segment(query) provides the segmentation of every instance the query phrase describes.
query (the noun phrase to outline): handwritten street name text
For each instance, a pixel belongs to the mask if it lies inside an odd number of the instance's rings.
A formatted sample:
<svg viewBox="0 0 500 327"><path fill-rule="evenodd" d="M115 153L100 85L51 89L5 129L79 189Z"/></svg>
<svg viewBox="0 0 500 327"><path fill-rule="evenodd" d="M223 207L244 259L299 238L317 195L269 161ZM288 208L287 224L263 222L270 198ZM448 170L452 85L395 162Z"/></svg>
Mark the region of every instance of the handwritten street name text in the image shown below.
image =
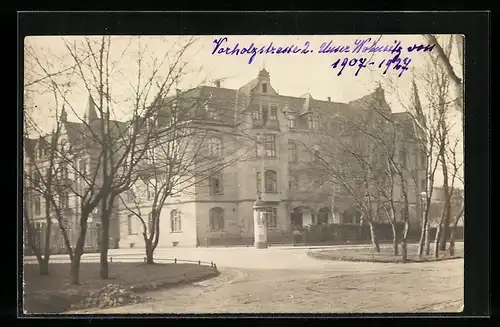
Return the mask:
<svg viewBox="0 0 500 327"><path fill-rule="evenodd" d="M404 49L401 41L396 40L391 44L379 44L379 40L372 40L371 38L361 39L356 39L353 45L336 44L332 41L324 42L316 50L309 41L298 44L277 45L273 42L262 46L258 46L253 42L242 47L239 43L229 45L228 37L224 37L213 40L214 47L212 51L212 55L230 55L239 56L244 55L248 56L248 64L252 64L257 55L308 55L316 53L323 55L328 54L345 54L346 58L340 58L330 65L333 69L340 68L337 75L340 76L346 67L358 67L355 72L356 77L362 69L369 66L374 66L384 70L385 75L389 69L398 70L400 76L408 70L408 66L412 60L409 56L414 53L419 52L429 52L433 50L434 45L411 44ZM375 53L387 53L389 57L378 62L372 61L370 55ZM357 55L366 54L367 58L348 58L348 53ZM408 54L404 59L399 58L405 49Z"/></svg>

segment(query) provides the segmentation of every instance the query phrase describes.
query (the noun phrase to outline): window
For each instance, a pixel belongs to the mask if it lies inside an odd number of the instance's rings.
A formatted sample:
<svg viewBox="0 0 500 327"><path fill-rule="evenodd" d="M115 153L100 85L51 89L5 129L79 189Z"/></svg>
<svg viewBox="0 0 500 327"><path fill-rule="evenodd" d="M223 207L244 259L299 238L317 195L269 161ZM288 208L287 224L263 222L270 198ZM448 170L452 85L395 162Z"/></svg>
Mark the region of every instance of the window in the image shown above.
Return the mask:
<svg viewBox="0 0 500 327"><path fill-rule="evenodd" d="M291 140L288 144L288 148L289 152L288 154L289 158L289 162L295 163L296 161L297 163L297 146L295 142L291 142Z"/></svg>
<svg viewBox="0 0 500 327"><path fill-rule="evenodd" d="M176 210L172 210L170 214L171 218L171 232L180 232L181 230L181 219L180 212Z"/></svg>
<svg viewBox="0 0 500 327"><path fill-rule="evenodd" d="M64 163L61 167L61 180L66 181L64 180L68 180L68 169L66 165Z"/></svg>
<svg viewBox="0 0 500 327"><path fill-rule="evenodd" d="M35 171L34 174L34 182L35 186L39 186L40 185L41 177L40 173L39 171Z"/></svg>
<svg viewBox="0 0 500 327"><path fill-rule="evenodd" d="M64 140L63 139L60 143L60 150L61 154L64 154L66 147L66 141Z"/></svg>
<svg viewBox="0 0 500 327"><path fill-rule="evenodd" d="M150 200L153 196L151 188L152 188L150 181L145 181L146 192L146 196L147 200Z"/></svg>
<svg viewBox="0 0 500 327"><path fill-rule="evenodd" d="M275 120L279 119L277 117L277 106L275 105L271 105L270 112L270 120Z"/></svg>
<svg viewBox="0 0 500 327"><path fill-rule="evenodd" d="M316 130L318 127L318 118L314 116L308 116L308 125L309 129L314 130Z"/></svg>
<svg viewBox="0 0 500 327"><path fill-rule="evenodd" d="M265 155L268 157L276 157L276 144L275 135L265 135Z"/></svg>
<svg viewBox="0 0 500 327"><path fill-rule="evenodd" d="M84 177L85 179L88 175L87 168L87 160L85 159L80 159L79 162L79 171L80 175Z"/></svg>
<svg viewBox="0 0 500 327"><path fill-rule="evenodd" d="M148 165L153 165L155 164L156 154L156 149L157 148L153 147L149 149L148 149L145 154L146 160Z"/></svg>
<svg viewBox="0 0 500 327"><path fill-rule="evenodd" d="M221 140L218 138L214 137L209 140L208 149L209 155L212 156L220 157L221 155Z"/></svg>
<svg viewBox="0 0 500 327"><path fill-rule="evenodd" d="M39 139L38 148L38 156L40 159L43 155L42 139Z"/></svg>
<svg viewBox="0 0 500 327"><path fill-rule="evenodd" d="M262 83L262 93L267 93L267 84L266 83Z"/></svg>
<svg viewBox="0 0 500 327"><path fill-rule="evenodd" d="M151 117L146 120L146 125L147 129L156 129L158 126L158 119L155 117Z"/></svg>
<svg viewBox="0 0 500 327"><path fill-rule="evenodd" d="M402 167L405 168L407 168L407 155L405 150L400 150L400 155L399 153L400 158L400 162Z"/></svg>
<svg viewBox="0 0 500 327"><path fill-rule="evenodd" d="M421 153L420 156L420 168L425 169L427 163L427 159L424 153Z"/></svg>
<svg viewBox="0 0 500 327"><path fill-rule="evenodd" d="M41 214L41 201L40 197L35 197L34 200L34 207L35 215L37 215L37 216Z"/></svg>
<svg viewBox="0 0 500 327"><path fill-rule="evenodd" d="M210 209L209 213L210 227L212 231L220 231L224 229L224 225L223 210L222 208L217 207L215 208Z"/></svg>
<svg viewBox="0 0 500 327"><path fill-rule="evenodd" d="M218 113L216 109L211 109L208 111L208 115L210 119L217 120L219 119L219 117Z"/></svg>
<svg viewBox="0 0 500 327"><path fill-rule="evenodd" d="M50 212L51 207L51 203L49 199L45 198L44 197L44 201L45 209L49 211Z"/></svg>
<svg viewBox="0 0 500 327"><path fill-rule="evenodd" d="M264 124L266 124L269 118L269 107L266 105L262 105L261 107L262 115L262 119Z"/></svg>
<svg viewBox="0 0 500 327"><path fill-rule="evenodd" d="M128 218L127 223L128 221L128 234L131 235L136 235L137 233L137 225L133 214L129 214L127 218Z"/></svg>
<svg viewBox="0 0 500 327"><path fill-rule="evenodd" d="M128 202L133 202L135 199L135 194L134 190L130 189L126 191L126 198Z"/></svg>
<svg viewBox="0 0 500 327"><path fill-rule="evenodd" d="M260 120L260 112L259 110L255 110L253 111L252 112L252 119L255 120Z"/></svg>
<svg viewBox="0 0 500 327"><path fill-rule="evenodd" d="M361 224L361 213L359 212L357 212L354 218L354 223L358 225Z"/></svg>
<svg viewBox="0 0 500 327"><path fill-rule="evenodd" d="M420 182L420 187L421 191L425 191L426 189L426 180L424 179L423 178Z"/></svg>
<svg viewBox="0 0 500 327"><path fill-rule="evenodd" d="M209 180L210 194L212 195L221 194L223 193L222 184L222 175L219 173L212 175Z"/></svg>
<svg viewBox="0 0 500 327"><path fill-rule="evenodd" d="M265 191L268 192L277 192L277 175L275 171L274 171L269 170L265 172Z"/></svg>
<svg viewBox="0 0 500 327"><path fill-rule="evenodd" d="M267 207L269 208L264 208L263 213L266 223L267 228L276 228L278 227L277 220L277 209L275 208Z"/></svg>
<svg viewBox="0 0 500 327"><path fill-rule="evenodd" d="M295 191L296 189L297 191L297 177L294 175L289 175L289 190Z"/></svg>
<svg viewBox="0 0 500 327"><path fill-rule="evenodd" d="M60 195L59 200L59 206L61 209L65 209L69 207L69 194L68 192L64 192Z"/></svg>
<svg viewBox="0 0 500 327"><path fill-rule="evenodd" d="M296 127L296 124L295 119L289 119L288 122L288 127L292 129Z"/></svg>

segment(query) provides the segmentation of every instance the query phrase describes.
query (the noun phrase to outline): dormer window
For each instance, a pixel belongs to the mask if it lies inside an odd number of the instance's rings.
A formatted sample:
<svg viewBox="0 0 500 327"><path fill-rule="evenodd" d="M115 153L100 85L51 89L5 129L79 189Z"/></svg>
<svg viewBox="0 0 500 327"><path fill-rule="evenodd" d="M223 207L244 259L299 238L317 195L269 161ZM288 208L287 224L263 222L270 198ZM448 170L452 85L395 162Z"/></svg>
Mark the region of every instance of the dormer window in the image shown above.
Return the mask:
<svg viewBox="0 0 500 327"><path fill-rule="evenodd" d="M267 93L267 84L266 83L262 83L262 93Z"/></svg>
<svg viewBox="0 0 500 327"><path fill-rule="evenodd" d="M218 112L214 109L210 109L208 112L208 115L209 119L218 120L219 118Z"/></svg>
<svg viewBox="0 0 500 327"><path fill-rule="evenodd" d="M41 158L43 155L43 149L41 143L41 142L40 140L38 147L38 158Z"/></svg>

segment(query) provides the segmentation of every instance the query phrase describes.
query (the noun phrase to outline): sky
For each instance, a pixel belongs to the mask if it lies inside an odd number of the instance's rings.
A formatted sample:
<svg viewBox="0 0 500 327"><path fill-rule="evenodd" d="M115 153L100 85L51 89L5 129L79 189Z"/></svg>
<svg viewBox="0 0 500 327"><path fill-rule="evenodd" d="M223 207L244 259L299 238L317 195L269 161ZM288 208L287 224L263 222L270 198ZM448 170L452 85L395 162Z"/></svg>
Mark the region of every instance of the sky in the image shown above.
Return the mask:
<svg viewBox="0 0 500 327"><path fill-rule="evenodd" d="M219 49L228 47L232 49L238 44L239 49L247 48L253 43L256 48L267 47L271 44L276 47L297 46L299 50L307 49L309 53L267 54L257 54L250 64L248 54L235 55L217 54L215 41L224 38L224 34L220 36L196 36L197 40L187 51L183 57L186 61L189 72L177 86L181 89L198 85L203 81L210 82L221 78L221 87L237 89L255 78L263 67L270 73L271 84L281 95L296 96L309 93L316 99L325 100L329 97L336 102L348 102L369 94L380 82L386 93L386 99L394 112L402 112L410 104L409 99L412 79L417 76L416 83L420 90L426 87L418 78L418 72L424 71L430 54L424 52L408 51L408 47L427 43L421 35L329 35L299 36L295 35L271 36L262 35L228 36L220 45ZM131 84L135 83L138 75L137 54L139 47L146 52L143 63L148 67L144 69L144 76L151 72L153 60L164 58L165 54L175 52L187 41L188 36L112 36L110 59L112 63L116 63L112 78L112 92L116 101L116 119L126 119L130 105ZM53 71L71 65L72 61L65 46L84 41L82 36L38 36L25 38L25 45L31 46L35 55L44 63L48 63ZM365 46L369 46L378 39L378 46L394 46L399 41L402 48L400 57L410 59L407 70L399 77L400 70L389 69L383 74L385 67L379 69L378 64L386 62L395 55L389 52L373 53L352 53L357 43L366 40ZM53 95L33 87L29 103L37 107L33 115L41 127L48 132L51 127L51 111L54 107ZM74 111L68 110L68 119L78 121L77 115L82 117L88 102L88 95L82 84L76 83L70 90L67 98ZM319 53L322 44L329 44L333 46L350 46L350 53ZM33 69L29 71L25 69L25 80L36 77L39 71L35 60L25 57ZM359 61L362 57L375 64L360 69L359 74L355 76ZM341 63L345 58L355 66L347 65L339 77L340 63L335 69L331 66L337 61ZM458 75L462 74L459 65L455 65ZM91 37L99 41L101 36ZM421 103L425 106L425 97Z"/></svg>

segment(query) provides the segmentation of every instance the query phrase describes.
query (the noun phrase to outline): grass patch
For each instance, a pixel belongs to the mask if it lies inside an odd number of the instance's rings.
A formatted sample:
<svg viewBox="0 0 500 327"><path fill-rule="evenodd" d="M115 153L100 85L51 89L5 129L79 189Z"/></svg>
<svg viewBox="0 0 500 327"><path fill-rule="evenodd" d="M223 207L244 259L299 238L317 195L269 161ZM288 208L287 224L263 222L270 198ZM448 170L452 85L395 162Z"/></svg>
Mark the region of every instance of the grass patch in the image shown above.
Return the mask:
<svg viewBox="0 0 500 327"><path fill-rule="evenodd" d="M392 246L387 246L385 245L380 247L380 252L377 252L372 248L367 247L346 249L329 249L317 251L311 251L307 254L315 259L344 261L365 262L398 263L405 263L402 259L400 247L398 256L394 256ZM408 257L406 263L423 262L436 261L454 259L463 258L464 252L462 247L456 247L454 256L450 256L448 252L440 252L439 257L435 258L433 254L429 255L425 255L420 259L417 254L418 244L410 244L408 247Z"/></svg>
<svg viewBox="0 0 500 327"><path fill-rule="evenodd" d="M81 263L80 274L80 285L70 285L70 263L54 263L49 266L50 275L46 276L39 275L38 264L25 264L23 269L24 285L24 308L27 313L59 313L69 310L71 304L75 304L85 299L91 292L95 292L109 284L116 284L133 289L136 292L140 292L160 288L170 287L185 283L197 281L219 275L216 270L207 266L192 264L157 264L149 265L142 263L109 263L110 272L109 279L99 279L99 263Z"/></svg>

